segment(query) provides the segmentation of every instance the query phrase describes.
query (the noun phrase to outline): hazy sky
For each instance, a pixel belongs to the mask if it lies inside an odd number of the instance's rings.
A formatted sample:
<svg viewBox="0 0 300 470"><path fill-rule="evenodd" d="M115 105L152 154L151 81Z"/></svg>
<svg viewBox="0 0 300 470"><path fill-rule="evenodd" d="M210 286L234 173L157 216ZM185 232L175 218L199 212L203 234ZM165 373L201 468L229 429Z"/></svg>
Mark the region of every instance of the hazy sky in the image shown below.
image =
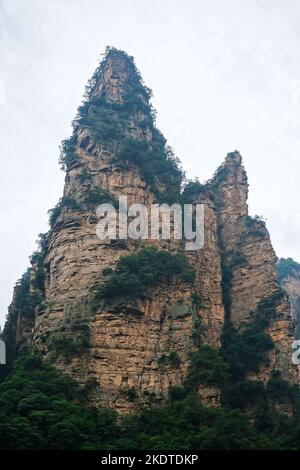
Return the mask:
<svg viewBox="0 0 300 470"><path fill-rule="evenodd" d="M81 100L87 80L91 76L106 45L113 45L133 55L146 83L154 92L153 104L158 109L158 125L168 139L190 177L198 176L202 180L209 178L228 152L238 148L243 156L250 183L249 212L266 216L275 248L279 256L291 256L300 262L299 161L300 136L300 0L4 0L0 1L0 234L0 323L4 318L14 284L28 266L28 257L33 250L38 233L47 231L47 210L55 205L62 193L64 177L57 163L59 142L70 134L70 123Z"/></svg>

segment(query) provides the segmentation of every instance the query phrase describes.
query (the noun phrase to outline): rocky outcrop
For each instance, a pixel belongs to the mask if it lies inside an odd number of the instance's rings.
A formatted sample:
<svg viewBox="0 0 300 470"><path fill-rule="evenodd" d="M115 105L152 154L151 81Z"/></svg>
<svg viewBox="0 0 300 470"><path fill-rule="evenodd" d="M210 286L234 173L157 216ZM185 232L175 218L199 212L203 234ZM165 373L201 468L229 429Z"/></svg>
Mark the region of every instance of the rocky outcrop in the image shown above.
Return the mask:
<svg viewBox="0 0 300 470"><path fill-rule="evenodd" d="M118 299L94 309L89 301L93 296L93 291L101 280L101 274L105 268L114 268L119 258L134 252L142 246L141 241L123 240L99 240L96 235L97 220L94 205L92 210L63 210L52 230L46 262L46 308L36 319L33 337L33 343L40 351L73 376L83 385L93 379L99 386L102 392L95 400L102 400L122 411L133 406L126 398L126 389L137 389L141 401L152 395L165 396L170 386L180 384L186 372L192 346L191 337L194 309L191 300L191 288L180 283L155 289L134 305ZM91 181L94 188L100 188L114 197L128 195L128 204L142 203L148 206L157 199L142 177L138 166L121 164L116 158L119 144L102 145L94 139L93 130L80 126L77 130L76 162L68 169L64 194L80 203L91 189ZM222 302L220 253L217 241L217 223L215 209L210 200L205 201L206 223L205 248L200 253L194 252L188 256L196 271L195 288L204 303L201 309L206 341L215 346L219 346L224 319L224 311ZM130 80L127 61L123 54L111 54L108 58L104 71L92 92L92 96L102 96L114 103L121 104ZM57 354L57 344L63 336L72 335L72 326L76 323L88 325L89 333L89 346L66 360L64 352ZM132 112L122 132L137 140L143 138L152 143L153 130L139 126L148 117L139 110ZM180 358L180 367L159 366L159 358L174 350ZM181 249L181 242L160 241L156 243L159 248L171 250ZM85 179L80 178L84 170Z"/></svg>
<svg viewBox="0 0 300 470"><path fill-rule="evenodd" d="M280 370L284 378L293 382L297 381L297 372L291 361L294 326L290 316L290 307L287 295L283 292L281 296L277 279L276 264L277 257L272 246L265 222L259 217L249 217L247 204L248 186L247 177L240 154L236 151L227 155L225 162L217 171L209 184L213 189L216 199L218 216L219 238L222 260L224 303L228 318L239 330L252 319L252 314L258 310L262 302L274 298L273 309L274 313L267 330L273 340L274 346L269 356L269 362L267 366L262 368L257 377L266 381L270 376L271 370Z"/></svg>
<svg viewBox="0 0 300 470"><path fill-rule="evenodd" d="M291 311L292 317L295 323L295 339L298 340L300 339L300 264L290 258L288 259L280 259L277 264L277 268L279 281L281 286L288 294L291 305Z"/></svg>
<svg viewBox="0 0 300 470"><path fill-rule="evenodd" d="M110 49L90 84L86 100L74 124L74 135L63 144L66 176L63 200L52 213L52 225L43 259L44 299L34 317L30 330L30 341L44 356L73 377L89 392L94 403L110 405L124 413L136 408L137 403L165 399L170 386L182 384L188 368L193 342L192 336L195 319L202 318L203 340L213 347L220 347L224 323L230 321L241 330L263 301L277 295L279 287L276 278L276 258L265 223L261 219L249 217L247 203L248 189L247 176L238 151L228 154L224 163L209 182L196 190L190 202L203 202L205 211L204 248L185 253L196 274L193 287L179 280L150 289L140 298L130 299L120 296L95 302L95 295L105 277L105 270L115 268L120 258L136 252L148 243L172 253L183 250L182 242L177 240L100 240L96 234L97 223L96 208L101 201L115 204L118 196L128 196L128 204L143 203L149 208L153 202L169 202L170 198L180 198L181 172L163 137L155 127L153 110L149 104L150 91L144 87L131 59L123 52ZM291 361L292 323L287 299L284 295L275 302L268 329L275 346L269 354L269 364L262 367L258 377L266 381L274 368L280 370L285 378L295 383L297 377ZM212 386L201 386L200 391L207 402L217 407L220 400L219 390ZM177 355L176 365L162 361L171 352ZM28 333L27 325L17 327L22 337L22 327ZM192 300L196 293L199 302Z"/></svg>

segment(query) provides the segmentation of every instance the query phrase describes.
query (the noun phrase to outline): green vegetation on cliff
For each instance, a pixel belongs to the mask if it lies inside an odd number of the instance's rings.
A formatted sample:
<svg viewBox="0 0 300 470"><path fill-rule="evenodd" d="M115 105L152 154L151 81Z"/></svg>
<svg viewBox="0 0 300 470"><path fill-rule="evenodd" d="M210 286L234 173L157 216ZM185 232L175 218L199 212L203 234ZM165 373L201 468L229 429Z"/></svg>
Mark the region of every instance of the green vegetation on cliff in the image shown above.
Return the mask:
<svg viewBox="0 0 300 470"><path fill-rule="evenodd" d="M95 409L87 403L86 398L92 385L88 383L82 389L73 381L29 351L15 362L13 371L0 382L0 449L139 449L152 450L199 449L299 449L300 423L299 389L282 380L279 372L275 370L267 384L254 380L247 380L246 374L257 369L264 359L266 353L272 345L264 331L274 313L274 307L282 294L281 290L277 294L261 302L250 323L241 333L230 327L224 332L223 347L220 351L203 342L203 328L196 307L201 299L196 298L189 369L181 387L170 388L168 401L164 405L154 397L135 414L119 419L114 411L106 408ZM119 273L136 274L142 287L157 285L156 275L161 282L172 279L175 273L192 282L193 274L185 259L163 251L147 248L132 256L121 258L116 271L106 270L108 282ZM199 387L212 387L220 391L220 408L210 408L203 403L198 392ZM181 359L175 351L159 359L159 367L179 367ZM63 338L55 346L58 354L74 357L74 344L66 343ZM28 302L28 280L26 276L19 294L24 309L27 304L30 317L31 306ZM138 393L132 389L124 391L129 399L138 403ZM42 251L38 251L32 258L37 264L42 257ZM293 410L291 417L279 410Z"/></svg>
<svg viewBox="0 0 300 470"><path fill-rule="evenodd" d="M98 412L87 406L77 386L74 382L34 355L28 354L16 361L13 372L0 385L0 449L78 449L101 448L108 439L113 439L116 431L115 412L108 410L102 410Z"/></svg>
<svg viewBox="0 0 300 470"><path fill-rule="evenodd" d="M230 298L233 266L246 264L238 248L229 267L222 263L223 285L223 302L226 308L226 322L220 350L205 342L199 313L205 306L200 293L191 292L191 308L194 318L188 369L180 387L171 387L167 401L147 390L149 398L147 406L140 401L139 390L128 388L120 390L120 394L136 404L137 414L117 419L116 412L106 408L95 409L86 401L97 385L101 400L101 386L93 376L80 386L32 352L23 353L27 346L19 341L26 328L30 336L35 318L45 309L44 294L46 273L45 262L48 249L48 235L42 235L39 242L39 248L31 258L32 267L23 276L16 286L14 297L2 336L7 344L8 366L0 370L5 372L0 380L0 449L145 449L149 450L204 449L300 449L300 412L299 389L283 380L279 371L274 369L268 383L248 379L266 363L268 352L274 347L271 338L266 331L275 314L277 303L283 294L281 290L261 301L247 324L238 330L230 322ZM155 112L150 103L151 92L144 84L132 58L122 51L110 48L88 85L84 100L73 123L73 135L61 144L60 164L66 172L76 168L73 186L84 185L84 191L69 191L49 213L51 232L62 214L88 210L103 202L115 202L113 196L97 186L97 182L80 161L80 152L87 152L89 158L108 154L113 168L137 169L158 201L191 203L200 192L211 193L216 185L226 182L230 164L234 171L240 168L240 156L235 152L229 155L212 180L205 187L198 180L187 182L184 191L180 192L183 176L178 160L155 125ZM148 247L119 259L114 270L107 268L100 274L101 282L98 288L93 285L95 297L90 304L120 296L138 298L146 295L148 289L168 285L177 280L183 281L193 291L194 271L183 254ZM80 319L80 305L76 311L76 321L68 322L65 308L59 329L51 335L51 328L39 337L41 344L46 343L52 358L69 366L84 358L84 354L91 351L95 335L84 319ZM117 67L125 65L126 78L119 92L107 97L105 83L100 92L98 87L110 58L116 59ZM244 216L246 232L254 237L268 236L264 222L257 217ZM175 349L158 357L158 369L179 368L183 359ZM278 262L279 279L300 271L299 265L289 258ZM200 396L206 388L213 392L220 407L208 408ZM20 325L23 330L18 338L17 330ZM245 171L242 181L247 184ZM126 243L117 239L116 244Z"/></svg>
<svg viewBox="0 0 300 470"><path fill-rule="evenodd" d="M275 411L270 412L266 406L260 406L251 414L232 407L209 408L202 403L199 395L190 383L188 388L170 390L170 397L166 405L154 405L142 409L135 415L128 416L118 421L115 412L106 408L97 410L88 405L83 393L76 383L33 354L28 353L16 361L13 372L0 383L0 449L95 449L123 450L134 449L156 450L253 449L299 449L300 423L294 418L290 418ZM278 394L279 388L273 380L268 386L274 395ZM261 388L253 382L251 393L261 394Z"/></svg>
<svg viewBox="0 0 300 470"><path fill-rule="evenodd" d="M152 130L152 143L150 144L145 140L139 140L133 139L125 140L118 155L118 160L137 165L143 178L159 201L167 203L171 203L180 199L180 189L182 178L182 172L179 166L179 160L175 157L171 147L166 145L166 141L162 134L154 127Z"/></svg>
<svg viewBox="0 0 300 470"><path fill-rule="evenodd" d="M192 283L194 279L194 271L189 265L185 256L180 253L172 254L168 251L158 250L153 247L146 247L135 254L123 257L118 261L115 271L107 275L107 270L104 274L108 276L99 292L99 297L108 297L120 295L124 295L132 297L141 297L145 292L147 288L158 286L164 283L169 283L176 278L188 283Z"/></svg>
<svg viewBox="0 0 300 470"><path fill-rule="evenodd" d="M152 94L150 89L146 87L132 57L124 52L111 48L101 62L87 86L82 105L78 109L77 115L73 123L73 135L61 143L60 162L61 168L66 171L79 162L77 149L78 143L78 128L85 129L88 134L87 142L91 140L109 150L114 157L115 163L138 166L141 176L153 192L157 199L163 202L173 202L179 199L183 173L178 160L162 135L155 125L156 113L149 101ZM127 77L122 85L122 95L118 102L106 96L105 91L98 95L96 90L111 59L116 64L121 61L125 69ZM133 120L140 130L139 137L132 135ZM114 151L118 143L118 152Z"/></svg>
<svg viewBox="0 0 300 470"><path fill-rule="evenodd" d="M279 282L281 282L289 276L300 276L300 264L295 261L291 258L283 259L285 258L280 258L277 263L277 268L278 278Z"/></svg>
<svg viewBox="0 0 300 470"><path fill-rule="evenodd" d="M269 297L262 300L258 305L254 313L252 313L250 322L245 325L243 329L239 331L227 320L223 334L223 354L230 367L231 372L234 377L241 380L251 372L258 372L259 368L262 364L265 358L265 353L274 347L271 338L266 332L266 330L275 315L277 304L284 295L284 291L279 290Z"/></svg>
<svg viewBox="0 0 300 470"><path fill-rule="evenodd" d="M0 375L5 375L12 365L15 357L18 351L22 350L23 344L17 344L16 331L17 333L17 324L21 322L30 329L34 325L35 316L39 308L42 308L44 297L45 270L44 263L48 248L49 238L48 233L44 234L40 234L37 243L38 249L30 256L30 261L32 265L17 282L14 289L14 296L8 311L4 328L1 334L1 338L5 341L7 352L7 364L1 368Z"/></svg>

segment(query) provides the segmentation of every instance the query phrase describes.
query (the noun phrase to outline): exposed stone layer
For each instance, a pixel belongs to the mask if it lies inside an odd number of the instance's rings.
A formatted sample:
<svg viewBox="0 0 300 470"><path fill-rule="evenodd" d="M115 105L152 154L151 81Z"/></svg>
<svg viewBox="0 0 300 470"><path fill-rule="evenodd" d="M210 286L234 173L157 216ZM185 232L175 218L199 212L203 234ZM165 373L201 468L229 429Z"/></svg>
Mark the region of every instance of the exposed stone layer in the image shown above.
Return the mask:
<svg viewBox="0 0 300 470"><path fill-rule="evenodd" d="M204 329L204 341L213 346L219 347L225 319L232 321L237 328L242 328L262 300L269 297L278 290L276 275L276 257L265 225L261 220L249 218L247 205L248 187L247 178L239 152L230 153L213 178L195 197L194 202L203 202L205 207L205 244L201 250L186 252L190 264L194 267L196 275L193 287L178 281L149 290L143 298L135 301L119 298L93 305L93 295L102 278L104 268L114 268L120 257L134 253L146 242L127 240L100 241L96 235L97 218L94 207L81 208L87 193L97 188L116 196L128 196L128 203L143 203L149 207L157 199L137 166L120 163L116 157L120 149L118 138L102 144L89 127L79 125L76 131L76 158L67 170L64 196L72 199L79 205L73 209L64 208L52 229L45 264L46 278L44 307L36 316L33 330L19 319L17 338L24 336L49 359L80 382L83 387L93 383L92 400L98 404L103 403L111 405L121 412L132 410L135 405L128 397L128 390L136 390L139 402L146 402L151 397L160 400L165 397L170 386L181 384L189 365L189 354L193 347L191 336L194 316L201 316ZM275 367L282 372L283 377L293 382L297 382L297 373L291 362L291 348L293 329L288 301L284 297L277 305L269 330L275 346L269 356L269 364L261 369L258 377L266 381ZM104 71L93 89L93 97L102 98L121 105L132 74L122 54L108 54ZM144 110L137 107L123 123L121 135L153 144L153 128L147 122ZM201 387L204 400L215 406L219 404L219 392L213 387ZM159 358L173 350L181 359L179 366L161 365ZM156 247L173 252L183 247L180 241L155 241ZM197 292L201 298L201 307L196 310L192 302L192 292ZM61 351L60 346L63 338L68 338L71 352ZM292 298L299 285L289 289ZM74 342L79 341L78 349L74 352Z"/></svg>
<svg viewBox="0 0 300 470"><path fill-rule="evenodd" d="M247 204L248 186L247 176L238 152L228 154L224 163L219 169L210 183L216 192L218 214L219 238L222 256L223 278L226 290L224 300L227 311L228 317L236 327L240 328L251 319L251 313L256 311L262 301L277 293L279 288L277 279L276 264L277 257L271 243L270 237L264 221L257 217L249 217ZM281 370L283 378L296 382L298 378L297 370L291 362L294 326L290 316L290 306L286 294L274 307L274 316L267 331L273 340L274 347L269 354L269 366L263 366L257 378L267 381L273 369Z"/></svg>
<svg viewBox="0 0 300 470"><path fill-rule="evenodd" d="M300 277L298 273L294 273L288 275L282 280L281 285L283 289L287 291L291 304L291 310L292 316L296 324L295 338L300 340Z"/></svg>

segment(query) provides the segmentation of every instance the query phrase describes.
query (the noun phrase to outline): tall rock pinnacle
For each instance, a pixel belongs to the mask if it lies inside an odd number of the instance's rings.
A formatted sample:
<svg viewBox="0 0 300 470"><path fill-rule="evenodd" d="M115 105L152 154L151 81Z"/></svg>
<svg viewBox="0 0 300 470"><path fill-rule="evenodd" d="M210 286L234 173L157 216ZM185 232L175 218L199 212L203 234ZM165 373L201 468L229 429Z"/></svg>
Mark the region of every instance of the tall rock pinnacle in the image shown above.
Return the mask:
<svg viewBox="0 0 300 470"><path fill-rule="evenodd" d="M231 323L237 328L241 330L256 317L266 324L266 328L273 342L273 347L265 366L261 367L259 377L266 380L272 369L281 370L283 376L292 381L297 381L297 371L291 362L293 333L294 326L291 317L290 307L287 294L281 290L277 280L276 265L277 258L264 220L257 216L253 217L249 216L247 203L248 193L248 179L239 153L236 151L227 155L224 163L216 172L209 184L214 190L217 211L219 243L221 251L223 282L223 299L227 322Z"/></svg>
<svg viewBox="0 0 300 470"><path fill-rule="evenodd" d="M228 361L245 362L242 378L258 378L267 383L275 369L285 378L294 383L299 379L291 361L292 323L287 295L279 288L276 277L276 258L264 221L248 216L248 181L240 154L236 151L229 154L212 179L205 185L195 182L187 184L182 194L183 174L179 163L155 124L155 113L150 104L151 92L144 84L132 58L122 51L108 47L104 58L88 85L84 100L73 123L73 135L62 143L60 162L66 174L63 196L56 207L50 211L50 232L40 240L40 250L31 257L32 267L17 287L5 330L16 353L25 342L78 381L83 388L93 384L93 401L95 405L107 404L124 413L132 410L152 396L164 401L170 387L184 384L191 359L191 352L196 350L201 340L211 348L220 348L223 336ZM117 204L118 196L128 196L128 204L141 203L149 207L152 203L199 202L204 203L204 248L184 253L182 240L100 240L96 234L97 223L96 208L103 203ZM170 277L167 282L149 282L157 265L150 266L149 245L170 255L179 254L193 272L193 279ZM220 404L220 382L210 376L197 385L205 400L215 406ZM253 334L264 341L253 365ZM134 269L130 276L118 268L129 256ZM136 391L137 403L130 402L125 392L131 389ZM108 279L114 282L108 295L103 294ZM248 348L240 357L235 345L242 347L247 343ZM143 292L138 275L139 270L147 288ZM164 265L157 274L158 278L169 269ZM146 255L137 261L136 256L146 248ZM125 289L131 289L131 297Z"/></svg>

